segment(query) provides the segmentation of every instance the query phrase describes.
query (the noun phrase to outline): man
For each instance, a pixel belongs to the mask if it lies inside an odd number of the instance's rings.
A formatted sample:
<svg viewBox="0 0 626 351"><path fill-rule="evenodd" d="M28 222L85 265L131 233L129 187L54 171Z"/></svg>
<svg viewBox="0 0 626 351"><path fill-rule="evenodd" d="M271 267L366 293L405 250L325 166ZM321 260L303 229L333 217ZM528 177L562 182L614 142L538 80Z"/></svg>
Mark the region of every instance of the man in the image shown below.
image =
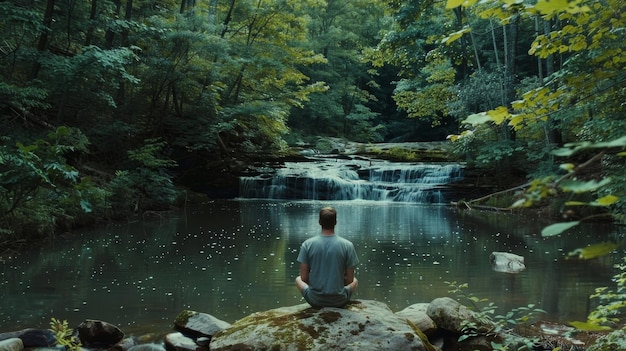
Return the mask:
<svg viewBox="0 0 626 351"><path fill-rule="evenodd" d="M335 234L334 230L336 223L336 210L330 206L320 209L319 222L321 229L321 235L310 238L303 242L297 259L300 263L300 275L296 279L296 284L304 299L312 306L317 308L324 307L342 307L347 304L358 285L358 281L354 276L355 268L359 261L353 245L349 240L342 238Z"/></svg>

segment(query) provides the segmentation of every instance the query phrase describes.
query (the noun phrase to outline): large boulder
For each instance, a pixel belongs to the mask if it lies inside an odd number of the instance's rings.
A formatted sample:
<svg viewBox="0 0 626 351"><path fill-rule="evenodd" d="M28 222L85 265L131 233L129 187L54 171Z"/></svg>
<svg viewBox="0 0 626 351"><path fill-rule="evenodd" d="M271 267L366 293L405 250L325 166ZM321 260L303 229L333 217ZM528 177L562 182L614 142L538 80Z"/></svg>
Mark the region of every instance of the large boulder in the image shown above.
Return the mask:
<svg viewBox="0 0 626 351"><path fill-rule="evenodd" d="M17 338L8 338L10 339L1 340L0 343L0 351L21 351L24 349L24 345L21 339Z"/></svg>
<svg viewBox="0 0 626 351"><path fill-rule="evenodd" d="M437 330L437 326L432 319L428 316L427 311L430 304L428 303L419 303L408 306L404 309L395 313L397 315L408 320L421 330L425 335L429 336L434 334Z"/></svg>
<svg viewBox="0 0 626 351"><path fill-rule="evenodd" d="M427 309L428 316L433 320L440 330L448 334L448 342L445 349L463 351L467 350L476 351L489 351L493 349L492 342L501 342L500 336L491 332L495 327L491 321L480 316L465 306L450 297L435 298L429 305ZM476 335L466 339L461 342L457 342L459 336L466 332Z"/></svg>
<svg viewBox="0 0 626 351"><path fill-rule="evenodd" d="M183 310L176 318L174 322L174 328L185 335L195 338L204 336L205 337L210 337L222 330L228 328L230 324L211 315L210 314L187 310Z"/></svg>
<svg viewBox="0 0 626 351"><path fill-rule="evenodd" d="M395 314L383 303L370 300L352 301L346 308L329 308L315 309L306 304L280 308L253 314L236 322L228 328L214 335L209 346L210 351L229 350L355 350L361 351L396 350L426 350L421 340L405 319Z"/></svg>
<svg viewBox="0 0 626 351"><path fill-rule="evenodd" d="M98 320L87 319L79 325L76 329L78 336L78 338L86 348L109 348L115 345L124 339L124 333L116 326L106 322Z"/></svg>
<svg viewBox="0 0 626 351"><path fill-rule="evenodd" d="M447 297L433 299L429 305L426 312L427 314L439 328L455 333L461 334L463 327L469 322L478 322L473 313L470 309L451 298Z"/></svg>
<svg viewBox="0 0 626 351"><path fill-rule="evenodd" d="M3 333L0 333L0 340L4 340L8 339L19 338L22 342L24 348L49 347L56 345L56 337L52 331L48 329L39 329L29 328L21 330Z"/></svg>
<svg viewBox="0 0 626 351"><path fill-rule="evenodd" d="M180 332L175 332L166 335L164 339L165 349L169 351L208 351L208 347L203 345L199 345L193 338L187 336Z"/></svg>

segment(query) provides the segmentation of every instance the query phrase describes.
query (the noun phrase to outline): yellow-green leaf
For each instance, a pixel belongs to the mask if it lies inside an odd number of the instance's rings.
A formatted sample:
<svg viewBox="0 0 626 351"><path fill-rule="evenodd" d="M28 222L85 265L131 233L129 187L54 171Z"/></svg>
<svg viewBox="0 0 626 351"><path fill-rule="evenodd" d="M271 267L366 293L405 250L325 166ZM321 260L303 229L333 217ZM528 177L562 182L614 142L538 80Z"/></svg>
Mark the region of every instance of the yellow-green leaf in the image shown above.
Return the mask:
<svg viewBox="0 0 626 351"><path fill-rule="evenodd" d="M492 117L492 119L497 125L501 124L504 120L509 119L511 115L506 107L502 106L499 107L493 110L488 111L487 114Z"/></svg>
<svg viewBox="0 0 626 351"><path fill-rule="evenodd" d="M592 180L585 182L570 180L561 182L560 187L565 191L570 191L576 193L589 192L594 191L606 185L612 181L608 178L605 178L600 181Z"/></svg>
<svg viewBox="0 0 626 351"><path fill-rule="evenodd" d="M539 0L535 6L535 7L541 14L546 15L551 15L555 13L561 12L565 10L569 7L569 0Z"/></svg>
<svg viewBox="0 0 626 351"><path fill-rule="evenodd" d="M614 251L619 245L615 243L611 242L603 242L591 245L585 247L576 249L568 253L568 258L577 258L585 260L591 259L607 255Z"/></svg>
<svg viewBox="0 0 626 351"><path fill-rule="evenodd" d="M520 199L516 201L509 207L513 208L528 207L527 204L528 201L525 199Z"/></svg>
<svg viewBox="0 0 626 351"><path fill-rule="evenodd" d="M608 195L606 196L605 196L596 200L595 203L596 204L602 206L609 206L613 204L619 200L619 197L612 195Z"/></svg>
<svg viewBox="0 0 626 351"><path fill-rule="evenodd" d="M468 7L473 5L479 0L448 0L446 3L446 9L453 9L460 6Z"/></svg>
<svg viewBox="0 0 626 351"><path fill-rule="evenodd" d="M548 226L542 229L541 236L546 237L558 235L567 230L579 224L581 222L577 221L573 221L571 222L566 222L556 223Z"/></svg>
<svg viewBox="0 0 626 351"><path fill-rule="evenodd" d="M575 167L575 165L571 163L565 163L567 164L562 164L558 167L569 172L573 171Z"/></svg>
<svg viewBox="0 0 626 351"><path fill-rule="evenodd" d="M564 204L567 206L577 206L588 205L590 204L586 202L574 201L569 201Z"/></svg>
<svg viewBox="0 0 626 351"><path fill-rule="evenodd" d="M473 114L467 117L462 123L469 124L473 126L480 125L488 122L493 121L493 118L489 115L484 112L480 112L482 113Z"/></svg>
<svg viewBox="0 0 626 351"><path fill-rule="evenodd" d="M449 45L453 42L459 39L466 33L470 32L470 28L468 27L461 30L452 33L443 39L442 38L442 43L448 45Z"/></svg>
<svg viewBox="0 0 626 351"><path fill-rule="evenodd" d="M613 329L609 328L611 327L598 325L594 323L588 322L572 321L574 322L569 322L569 325L579 330L586 331L609 331Z"/></svg>
<svg viewBox="0 0 626 351"><path fill-rule="evenodd" d="M446 137L446 139L451 141L454 142L458 140L458 139L462 136L458 135L451 134Z"/></svg>

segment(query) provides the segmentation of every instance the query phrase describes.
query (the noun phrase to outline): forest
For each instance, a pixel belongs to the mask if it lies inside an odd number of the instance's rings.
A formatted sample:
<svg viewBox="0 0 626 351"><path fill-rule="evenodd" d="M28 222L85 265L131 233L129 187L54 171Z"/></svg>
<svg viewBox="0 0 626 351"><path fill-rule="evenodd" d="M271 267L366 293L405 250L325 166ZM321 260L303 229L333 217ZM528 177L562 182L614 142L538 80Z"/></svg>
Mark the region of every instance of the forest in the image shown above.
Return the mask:
<svg viewBox="0 0 626 351"><path fill-rule="evenodd" d="M560 209L575 208L578 218L547 229L546 235L558 234L583 220L602 216L619 223L624 221L626 120L623 116L626 98L625 3L620 0L417 0L177 0L9 0L0 2L0 120L0 242L39 238L83 225L169 208L180 202L184 189L203 190L195 179L197 174L218 175L262 157L286 155L292 146L322 147L326 137L364 143L448 140L458 159L488 172L505 187L512 186L510 179L523 180L523 193L498 207L523 208L550 206Z"/></svg>
<svg viewBox="0 0 626 351"><path fill-rule="evenodd" d="M543 229L542 236L560 235L583 221L604 220L623 226L626 221L626 120L624 116L626 96L626 2L617 0L71 0L1 0L0 5L0 183L0 247L54 237L73 228L175 208L184 202L190 191L218 196L240 169L261 159L288 157L296 146L324 150L330 139L361 143L446 141L454 158L489 175L500 187L494 195L463 201L465 208L486 207L555 215L555 223ZM618 265L617 290L598 290L600 305L581 328L614 328L623 316L626 265ZM593 258L613 251L619 246L607 245L580 252ZM623 344L625 329L614 340Z"/></svg>

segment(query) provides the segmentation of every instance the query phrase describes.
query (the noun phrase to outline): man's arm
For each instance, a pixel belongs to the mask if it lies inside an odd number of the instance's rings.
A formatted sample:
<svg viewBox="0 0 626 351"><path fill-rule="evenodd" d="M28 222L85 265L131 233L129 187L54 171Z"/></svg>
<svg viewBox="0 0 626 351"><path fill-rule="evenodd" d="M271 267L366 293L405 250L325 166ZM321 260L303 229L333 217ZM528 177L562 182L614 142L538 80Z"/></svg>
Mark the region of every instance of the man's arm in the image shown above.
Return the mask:
<svg viewBox="0 0 626 351"><path fill-rule="evenodd" d="M300 269L300 276L303 282L309 284L309 277L310 267L308 264L302 263L301 262Z"/></svg>
<svg viewBox="0 0 626 351"><path fill-rule="evenodd" d="M353 282L354 278L355 271L355 267L351 267L346 269L344 277L344 285L348 285Z"/></svg>

